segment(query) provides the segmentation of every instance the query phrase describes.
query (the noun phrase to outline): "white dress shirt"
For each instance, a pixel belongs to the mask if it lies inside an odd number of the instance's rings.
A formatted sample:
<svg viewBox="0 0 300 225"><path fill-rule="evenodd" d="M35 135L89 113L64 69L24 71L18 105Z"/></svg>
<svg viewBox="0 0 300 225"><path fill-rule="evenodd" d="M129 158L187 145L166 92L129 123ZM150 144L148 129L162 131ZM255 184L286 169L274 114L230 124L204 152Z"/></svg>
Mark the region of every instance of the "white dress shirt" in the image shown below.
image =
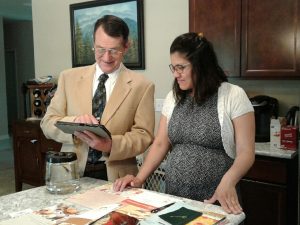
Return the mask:
<svg viewBox="0 0 300 225"><path fill-rule="evenodd" d="M105 83L106 93L106 101L107 103L110 97L116 82L118 76L120 71L121 65L119 68L112 73L108 74L108 78ZM103 72L100 67L96 63L96 71L94 75L93 84L93 97L98 86L100 74L101 76L103 73Z"/></svg>

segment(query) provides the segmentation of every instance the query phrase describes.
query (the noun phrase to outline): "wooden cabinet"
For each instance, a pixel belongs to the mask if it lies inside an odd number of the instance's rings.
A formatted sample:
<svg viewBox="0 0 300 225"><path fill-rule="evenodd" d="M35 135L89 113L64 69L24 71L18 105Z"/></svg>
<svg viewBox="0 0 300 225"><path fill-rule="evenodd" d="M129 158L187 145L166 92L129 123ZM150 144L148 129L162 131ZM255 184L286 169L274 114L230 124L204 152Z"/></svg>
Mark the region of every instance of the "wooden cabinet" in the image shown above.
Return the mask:
<svg viewBox="0 0 300 225"><path fill-rule="evenodd" d="M48 140L43 134L40 128L40 121L16 121L13 125L13 143L14 153L15 175L15 185L16 191L22 191L22 183L26 183L35 186L40 186L45 184L45 157L47 151L60 151L61 144L56 142L52 140Z"/></svg>
<svg viewBox="0 0 300 225"><path fill-rule="evenodd" d="M300 0L267 0L263 1L257 0L234 0L230 1L222 0L189 0L189 31L202 32L213 44L220 64L227 74L232 77L275 79L300 79Z"/></svg>
<svg viewBox="0 0 300 225"><path fill-rule="evenodd" d="M246 215L245 225L257 225L261 224L284 225L288 225L297 224L297 198L298 194L297 190L298 168L298 162L296 157L292 159L284 159L261 156L256 156L256 160L253 166L242 180L241 183L241 191L243 208Z"/></svg>
<svg viewBox="0 0 300 225"><path fill-rule="evenodd" d="M241 5L241 0L235 0L228 1L224 0L212 0L208 1L204 0L189 0L189 30L195 32L202 32L206 38L212 42L220 64L228 76L239 76L240 72L240 41Z"/></svg>

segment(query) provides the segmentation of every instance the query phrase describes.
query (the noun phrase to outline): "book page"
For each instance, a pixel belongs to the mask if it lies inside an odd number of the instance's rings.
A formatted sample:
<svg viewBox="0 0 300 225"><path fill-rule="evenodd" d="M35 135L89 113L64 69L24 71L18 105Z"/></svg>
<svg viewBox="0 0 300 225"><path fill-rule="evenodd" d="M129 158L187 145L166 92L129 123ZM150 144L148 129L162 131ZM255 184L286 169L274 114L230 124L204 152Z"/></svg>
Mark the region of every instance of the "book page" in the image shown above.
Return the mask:
<svg viewBox="0 0 300 225"><path fill-rule="evenodd" d="M85 206L89 208L95 209L100 208L104 206L114 204L118 204L122 202L122 201L126 199L120 195L117 195L104 190L98 187L87 191L83 193L74 195L67 199L67 201Z"/></svg>
<svg viewBox="0 0 300 225"><path fill-rule="evenodd" d="M79 194L74 195L67 199L67 201L85 206L91 208L95 209L107 205L114 204L118 204L127 199L130 199L136 202L146 204L155 208L163 206L173 202L181 201L175 198L169 196L139 188L128 188L121 192L115 192L113 189L113 184L109 183L95 188Z"/></svg>

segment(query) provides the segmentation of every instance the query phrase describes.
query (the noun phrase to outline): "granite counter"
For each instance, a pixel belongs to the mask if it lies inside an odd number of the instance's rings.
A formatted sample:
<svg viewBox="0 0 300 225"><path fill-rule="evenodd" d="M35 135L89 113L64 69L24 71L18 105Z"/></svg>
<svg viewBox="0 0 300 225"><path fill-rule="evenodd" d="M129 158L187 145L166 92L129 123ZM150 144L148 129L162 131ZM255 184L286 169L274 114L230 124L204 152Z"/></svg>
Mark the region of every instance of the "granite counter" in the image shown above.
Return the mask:
<svg viewBox="0 0 300 225"><path fill-rule="evenodd" d="M27 209L37 210L58 204L63 202L71 196L78 193L83 193L88 190L93 188L107 183L108 182L95 179L85 177L80 179L81 188L78 192L70 194L63 195L59 195L51 194L46 190L45 186L43 186L31 189L0 197L0 221L9 219L11 214L14 213L23 211ZM239 224L246 218L244 213L237 215L227 214L223 211L221 207L215 205L209 204L205 204L201 202L189 200L190 199L181 199L181 200L199 208L200 210L226 214L228 222L227 224Z"/></svg>
<svg viewBox="0 0 300 225"><path fill-rule="evenodd" d="M270 146L270 142L265 142L263 143L255 143L255 154L258 155L274 157L279 158L291 159L295 157L298 153L298 151L296 151L280 149L271 148Z"/></svg>

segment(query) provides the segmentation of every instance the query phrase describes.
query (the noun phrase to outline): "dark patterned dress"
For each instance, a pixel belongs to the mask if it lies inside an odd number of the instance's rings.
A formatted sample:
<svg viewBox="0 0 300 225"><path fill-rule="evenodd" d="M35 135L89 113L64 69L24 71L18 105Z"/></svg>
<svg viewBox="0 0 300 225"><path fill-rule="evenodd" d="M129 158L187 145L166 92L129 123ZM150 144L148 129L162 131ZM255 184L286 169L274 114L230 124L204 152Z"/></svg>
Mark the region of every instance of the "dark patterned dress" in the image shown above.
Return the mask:
<svg viewBox="0 0 300 225"><path fill-rule="evenodd" d="M200 106L194 103L191 97L187 97L182 103L176 105L171 116L168 127L169 138L172 145L172 149L167 159L166 170L166 192L170 194L183 197L201 201L211 198L223 176L233 163L233 160L226 153L224 149L221 137L221 129L218 117L217 106L218 97L216 93Z"/></svg>

